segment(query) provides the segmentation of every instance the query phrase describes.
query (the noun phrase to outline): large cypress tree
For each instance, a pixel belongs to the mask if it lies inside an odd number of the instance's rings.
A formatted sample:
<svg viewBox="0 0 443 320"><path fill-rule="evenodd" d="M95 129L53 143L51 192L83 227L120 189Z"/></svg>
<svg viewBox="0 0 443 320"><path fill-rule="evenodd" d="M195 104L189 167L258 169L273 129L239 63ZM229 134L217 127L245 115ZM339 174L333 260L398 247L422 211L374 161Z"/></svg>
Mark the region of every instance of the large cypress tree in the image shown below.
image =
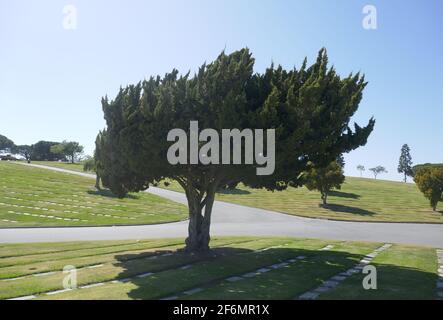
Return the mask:
<svg viewBox="0 0 443 320"><path fill-rule="evenodd" d="M306 58L300 69L285 70L281 66L268 68L263 74L253 72L254 60L247 48L230 54L221 53L214 62L202 65L194 76L180 75L174 70L163 77L153 77L140 83L121 88L114 100L101 99L107 127L101 142L101 176L103 184L120 196L124 196L127 192L144 190L150 185L166 178L174 179L183 187L188 201L189 213L189 234L186 240L187 251L204 251L209 250L211 213L216 191L227 185L240 182L254 188L266 188L270 190L283 190L290 185L301 185L300 176L310 161L320 166L325 166L342 154L365 144L375 122L372 118L364 128L354 124L354 131L349 126L350 119L358 108L366 83L363 76L357 73L341 78L334 69L327 66L328 60L325 48L319 52L316 62L307 68ZM167 159L167 152L172 142L167 141L168 131L177 128L185 130L189 136L190 121L198 121L200 129L212 128L218 131L235 128L242 130L248 128L276 129L275 140L275 172L270 176L256 176L257 165L205 165L201 164L171 165Z"/></svg>

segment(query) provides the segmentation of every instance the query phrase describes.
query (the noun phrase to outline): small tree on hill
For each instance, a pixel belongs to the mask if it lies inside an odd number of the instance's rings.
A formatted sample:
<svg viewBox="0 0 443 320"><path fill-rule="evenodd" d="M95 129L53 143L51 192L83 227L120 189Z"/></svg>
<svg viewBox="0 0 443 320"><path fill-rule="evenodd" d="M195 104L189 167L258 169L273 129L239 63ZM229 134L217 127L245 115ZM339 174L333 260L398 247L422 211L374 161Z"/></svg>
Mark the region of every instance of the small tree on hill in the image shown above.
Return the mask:
<svg viewBox="0 0 443 320"><path fill-rule="evenodd" d="M358 171L360 171L360 176L362 177L363 172L365 171L365 167L362 165L358 165L357 168Z"/></svg>
<svg viewBox="0 0 443 320"><path fill-rule="evenodd" d="M421 191L430 202L433 211L436 211L437 205L439 201L443 201L443 166L439 166L431 167L425 166L418 168L415 174L414 179L415 182L420 191Z"/></svg>
<svg viewBox="0 0 443 320"><path fill-rule="evenodd" d="M387 169L386 171L385 167L379 165L379 166L372 168L368 169L373 172L375 180L376 180L378 175L383 173L387 173Z"/></svg>
<svg viewBox="0 0 443 320"><path fill-rule="evenodd" d="M308 190L317 190L321 193L321 197L323 205L327 205L327 199L329 194L332 189L341 189L341 185L345 180L343 168L338 161L333 161L327 166L322 168L318 168L311 163L308 170L304 172L303 179L304 183Z"/></svg>
<svg viewBox="0 0 443 320"><path fill-rule="evenodd" d="M404 174L404 181L406 184L407 180L407 177L413 177L412 160L412 158L410 154L410 149L408 145L404 144L401 149L401 154L399 159L398 172Z"/></svg>

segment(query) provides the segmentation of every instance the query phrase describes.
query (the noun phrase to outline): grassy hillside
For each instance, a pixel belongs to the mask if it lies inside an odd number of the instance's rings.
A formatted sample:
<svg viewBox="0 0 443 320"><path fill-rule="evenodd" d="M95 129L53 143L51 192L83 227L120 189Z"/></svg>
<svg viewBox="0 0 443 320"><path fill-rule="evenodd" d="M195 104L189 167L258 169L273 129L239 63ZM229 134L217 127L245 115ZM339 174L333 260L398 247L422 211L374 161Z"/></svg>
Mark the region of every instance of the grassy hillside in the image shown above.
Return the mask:
<svg viewBox="0 0 443 320"><path fill-rule="evenodd" d="M263 189L252 189L241 186L235 190L229 190L217 194L217 200L225 201L248 206L262 208L306 217L362 221L422 222L443 223L443 212L433 212L427 201L414 184L361 178L347 177L341 190L332 192L328 199L329 205L325 207L318 206L321 202L319 193L315 191L309 191L305 188L293 188L280 192L270 192ZM182 192L181 186L173 182L167 188Z"/></svg>
<svg viewBox="0 0 443 320"><path fill-rule="evenodd" d="M108 241L36 244L13 244L0 246L0 299L16 298L35 299L250 299L293 299L329 283L324 281L336 277L335 289L319 290L318 299L341 297L345 299L359 298L364 299L435 299L437 295L437 257L435 249L429 248L395 245L386 247L381 243L373 243L286 238L214 237L212 241L213 256L188 255L178 250L183 247L183 239L124 241ZM362 285L364 275L361 271L364 259L369 259L378 271L378 290L363 290ZM62 271L67 264L77 268L77 288L63 292L63 280L66 275Z"/></svg>
<svg viewBox="0 0 443 320"><path fill-rule="evenodd" d="M81 172L83 172L83 163L74 163L74 164L66 162L45 161L33 161L32 164L34 164L50 166L57 168L65 169L70 170Z"/></svg>
<svg viewBox="0 0 443 320"><path fill-rule="evenodd" d="M58 226L85 226L108 225L148 224L183 220L187 218L187 210L185 206L173 202L157 196L145 193L131 194L123 199L118 199L108 192L98 192L93 188L94 180L88 178L12 163L1 161L0 166L0 227Z"/></svg>
<svg viewBox="0 0 443 320"><path fill-rule="evenodd" d="M325 208L320 206L320 194L315 191L309 191L305 188L293 188L280 192L272 192L261 189L252 189L241 186L235 190L229 190L217 194L217 200L230 202L248 206L262 208L285 213L308 217L344 220L398 222L414 222L443 223L443 204L439 204L442 211L433 212L428 201L417 188L415 184L363 178L347 177L341 190L332 192L328 199L329 206ZM75 165L46 162L42 164L76 170ZM163 183L158 186L168 189L183 192L182 188L176 183L171 181L167 188Z"/></svg>

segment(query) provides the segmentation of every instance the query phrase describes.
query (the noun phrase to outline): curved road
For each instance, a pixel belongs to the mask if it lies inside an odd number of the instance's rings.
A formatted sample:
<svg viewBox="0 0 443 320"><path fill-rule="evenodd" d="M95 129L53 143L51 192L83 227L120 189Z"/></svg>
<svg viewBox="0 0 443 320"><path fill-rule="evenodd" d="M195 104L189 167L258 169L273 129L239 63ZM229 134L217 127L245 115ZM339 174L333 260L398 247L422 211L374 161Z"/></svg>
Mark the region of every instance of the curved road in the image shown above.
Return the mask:
<svg viewBox="0 0 443 320"><path fill-rule="evenodd" d="M368 241L423 245L443 248L443 224L386 223L352 222L313 219L287 215L271 211L243 206L224 202L217 201L214 203L211 230L211 235L226 236L288 236L343 240ZM26 228L6 229L0 229L0 243L41 242L71 241L82 240L114 240L177 237L185 237L187 233L187 221L155 225L131 226L101 227ZM186 205L186 198L182 193L151 187L146 191ZM31 164L31 166L72 174L83 176L95 179L95 175L56 168Z"/></svg>

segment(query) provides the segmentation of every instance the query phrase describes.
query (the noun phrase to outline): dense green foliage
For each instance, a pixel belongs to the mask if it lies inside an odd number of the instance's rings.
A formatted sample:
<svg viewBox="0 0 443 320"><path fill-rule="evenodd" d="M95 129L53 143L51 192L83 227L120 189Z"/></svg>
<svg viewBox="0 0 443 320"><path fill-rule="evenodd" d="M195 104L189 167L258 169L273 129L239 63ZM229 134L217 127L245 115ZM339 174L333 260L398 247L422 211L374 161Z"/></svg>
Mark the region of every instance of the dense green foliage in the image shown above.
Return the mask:
<svg viewBox="0 0 443 320"><path fill-rule="evenodd" d="M415 183L419 189L425 196L430 202L430 205L435 212L439 201L443 201L443 166L424 166L416 170L414 178Z"/></svg>
<svg viewBox="0 0 443 320"><path fill-rule="evenodd" d="M29 161L31 160L32 150L33 150L32 146L28 145L21 145L13 147L13 151L15 153L17 153L24 157L27 161Z"/></svg>
<svg viewBox="0 0 443 320"><path fill-rule="evenodd" d="M14 142L6 137L7 136L0 135L0 150L9 149L14 147Z"/></svg>
<svg viewBox="0 0 443 320"><path fill-rule="evenodd" d="M307 67L306 59L300 69L285 70L280 66L276 68L272 65L262 74L253 72L254 60L247 48L228 55L223 53L212 63L203 65L193 77L188 74L180 76L176 69L162 77L158 76L121 89L114 100L103 98L102 103L107 127L100 139L103 169L99 170L103 183L119 196L131 191L139 191L165 178L176 180L186 192L190 214L190 224L187 245L189 250L208 250L210 218L215 191L226 185L241 182L253 188L266 188L270 190L284 190L289 184L300 185L300 173L304 171L310 161L320 166L326 165L342 154L365 144L375 122L372 118L364 128L354 124L354 132L349 126L350 119L358 109L366 83L363 77L357 73L341 79L333 67L328 67L327 50L321 49L314 65ZM166 156L170 143L166 138L171 129L180 128L189 133L189 123L194 120L199 122L200 128L213 128L219 132L223 129L268 128L276 129L276 160L274 174L267 176L256 176L257 165L170 165Z"/></svg>
<svg viewBox="0 0 443 320"><path fill-rule="evenodd" d="M327 199L329 194L332 189L341 189L341 185L345 180L343 168L338 161L332 161L328 166L319 168L312 164L309 167L305 172L303 176L304 184L308 190L317 190L320 192L322 201L325 206L327 203Z"/></svg>
<svg viewBox="0 0 443 320"><path fill-rule="evenodd" d="M414 176L419 169L424 168L438 167L443 168L443 163L439 164L435 164L427 163L426 164L422 164L416 165L412 168Z"/></svg>
<svg viewBox="0 0 443 320"><path fill-rule="evenodd" d="M32 146L32 150L31 159L37 161L53 161L66 160L66 157L64 155L51 152L51 147L56 145L60 143L56 142L44 141L40 141L38 142Z"/></svg>
<svg viewBox="0 0 443 320"><path fill-rule="evenodd" d="M52 146L51 146L50 150L53 154L57 154L62 155L70 160L71 163L74 163L78 155L82 153L84 149L78 142L73 142L63 141L62 143Z"/></svg>

